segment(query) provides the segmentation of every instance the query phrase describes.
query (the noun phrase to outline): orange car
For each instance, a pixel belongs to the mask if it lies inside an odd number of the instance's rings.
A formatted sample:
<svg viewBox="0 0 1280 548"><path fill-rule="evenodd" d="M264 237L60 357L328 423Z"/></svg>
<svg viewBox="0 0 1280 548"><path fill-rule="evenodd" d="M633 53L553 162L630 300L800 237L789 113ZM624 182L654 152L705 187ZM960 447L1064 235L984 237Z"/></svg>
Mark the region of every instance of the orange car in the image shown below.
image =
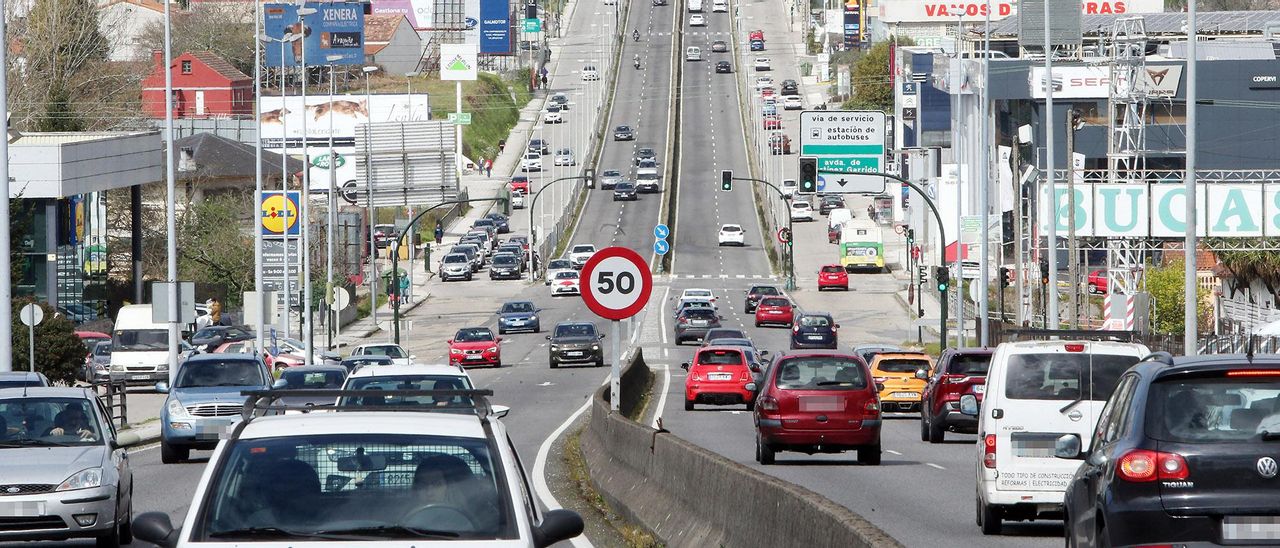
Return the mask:
<svg viewBox="0 0 1280 548"><path fill-rule="evenodd" d="M931 376L935 362L932 357L922 352L896 352L878 354L872 359L871 368L875 382L883 384L880 394L881 407L882 411L919 411L926 382L915 377L916 370L925 369Z"/></svg>

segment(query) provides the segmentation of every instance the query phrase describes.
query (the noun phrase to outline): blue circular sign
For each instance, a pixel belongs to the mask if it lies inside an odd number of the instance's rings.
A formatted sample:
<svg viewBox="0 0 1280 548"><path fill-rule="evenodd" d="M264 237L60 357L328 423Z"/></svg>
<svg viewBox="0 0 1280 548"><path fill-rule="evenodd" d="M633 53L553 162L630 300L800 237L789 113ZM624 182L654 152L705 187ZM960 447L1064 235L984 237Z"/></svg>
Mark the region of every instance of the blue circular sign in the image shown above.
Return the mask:
<svg viewBox="0 0 1280 548"><path fill-rule="evenodd" d="M664 239L668 237L670 232L669 228L664 224L657 224L654 228L654 237L660 239Z"/></svg>
<svg viewBox="0 0 1280 548"><path fill-rule="evenodd" d="M664 255L668 253L670 249L670 244L665 240L659 239L654 242L653 250L655 254L660 255Z"/></svg>

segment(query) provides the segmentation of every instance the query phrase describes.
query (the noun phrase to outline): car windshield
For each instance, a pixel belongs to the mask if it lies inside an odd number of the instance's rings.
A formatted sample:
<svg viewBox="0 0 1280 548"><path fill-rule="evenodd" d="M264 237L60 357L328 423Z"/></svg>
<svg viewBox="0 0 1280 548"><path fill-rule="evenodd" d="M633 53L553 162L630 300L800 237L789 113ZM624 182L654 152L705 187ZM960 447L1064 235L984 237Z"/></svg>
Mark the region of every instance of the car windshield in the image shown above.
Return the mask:
<svg viewBox="0 0 1280 548"><path fill-rule="evenodd" d="M510 302L504 304L501 310L501 313L531 313L535 312L535 308L532 302Z"/></svg>
<svg viewBox="0 0 1280 548"><path fill-rule="evenodd" d="M465 328L459 330L455 335L454 340L457 342L478 342L493 341L494 337L493 332L487 328Z"/></svg>
<svg viewBox="0 0 1280 548"><path fill-rule="evenodd" d="M109 356L112 352L112 344L108 342L100 342L94 347L93 354L96 356Z"/></svg>
<svg viewBox="0 0 1280 548"><path fill-rule="evenodd" d="M360 347L356 355L367 355L386 356L392 358L404 358L408 357L404 350L399 345L373 345Z"/></svg>
<svg viewBox="0 0 1280 548"><path fill-rule="evenodd" d="M766 298L761 301L761 306L772 306L783 307L790 306L790 302L784 298Z"/></svg>
<svg viewBox="0 0 1280 548"><path fill-rule="evenodd" d="M465 263L469 262L468 258L464 255L458 254L447 255L444 259L444 263L448 264L453 263Z"/></svg>
<svg viewBox="0 0 1280 548"><path fill-rule="evenodd" d="M1009 359L1006 375L1006 397L1013 399L1073 401L1082 398L1094 401L1104 401L1111 395L1123 373L1139 360L1134 356L1079 352L1074 353L1012 354Z"/></svg>
<svg viewBox="0 0 1280 548"><path fill-rule="evenodd" d="M228 359L226 360L202 360L188 361L182 365L176 380L175 387L181 388L232 386L258 386L264 383L261 367L257 361L240 359Z"/></svg>
<svg viewBox="0 0 1280 548"><path fill-rule="evenodd" d="M749 293L753 295L776 295L780 294L777 288L770 286L758 286L752 288Z"/></svg>
<svg viewBox="0 0 1280 548"><path fill-rule="evenodd" d="M605 170L602 174L603 177L621 177L621 172L617 170Z"/></svg>
<svg viewBox="0 0 1280 548"><path fill-rule="evenodd" d="M991 355L957 355L952 357L947 366L946 374L965 375L986 375L990 365Z"/></svg>
<svg viewBox="0 0 1280 548"><path fill-rule="evenodd" d="M12 380L0 380L0 389L9 388L36 387L47 386L43 381L36 377L30 378L23 378Z"/></svg>
<svg viewBox="0 0 1280 548"><path fill-rule="evenodd" d="M1276 405L1280 398L1280 378L1272 376L1259 377L1213 378L1198 378L1158 381L1151 386L1147 401L1146 428L1147 434L1158 440L1182 443L1202 443L1258 441L1263 433L1280 433L1280 411Z"/></svg>
<svg viewBox="0 0 1280 548"><path fill-rule="evenodd" d="M929 369L930 365L927 359L921 358L887 358L879 361L874 369L885 372L908 373L913 373L920 369Z"/></svg>
<svg viewBox="0 0 1280 548"><path fill-rule="evenodd" d="M801 201L797 201L792 203L792 209L808 209L811 207L809 203Z"/></svg>
<svg viewBox="0 0 1280 548"><path fill-rule="evenodd" d="M572 253L591 253L595 251L594 247L590 245L577 245L572 248Z"/></svg>
<svg viewBox="0 0 1280 548"><path fill-rule="evenodd" d="M590 324L564 324L556 326L554 338L567 337L597 337L594 325Z"/></svg>
<svg viewBox="0 0 1280 548"><path fill-rule="evenodd" d="M402 539L417 542L433 540L493 540L518 538L514 510L504 478L506 473L493 445L484 439L421 435L360 433L354 434L306 435L238 440L228 448L197 515L192 540L199 542L228 542L290 539L341 538L346 545Z"/></svg>
<svg viewBox="0 0 1280 548"><path fill-rule="evenodd" d="M394 363L391 358L383 356L366 356L364 357L345 358L341 363L345 368L352 369L358 367L372 365L390 365Z"/></svg>
<svg viewBox="0 0 1280 548"><path fill-rule="evenodd" d="M344 389L353 390L469 390L473 387L468 377L458 375L379 375L378 376L356 377L349 379ZM460 395L404 396L388 395L386 396L370 396L343 398L339 401L339 405L372 406L385 405L389 406L410 405L419 405L455 408L472 414L474 406L469 397Z"/></svg>
<svg viewBox="0 0 1280 548"><path fill-rule="evenodd" d="M706 319L717 319L716 312L709 308L687 308L682 311L682 315L688 318L701 320Z"/></svg>
<svg viewBox="0 0 1280 548"><path fill-rule="evenodd" d="M721 231L724 232L734 233L743 231L740 226L734 225L727 225L722 227Z"/></svg>
<svg viewBox="0 0 1280 548"><path fill-rule="evenodd" d="M0 449L35 446L100 445L102 438L100 421L93 402L80 398L22 397L0 400Z"/></svg>
<svg viewBox="0 0 1280 548"><path fill-rule="evenodd" d="M625 181L623 182L619 182L616 186L616 190L634 190L634 184Z"/></svg>
<svg viewBox="0 0 1280 548"><path fill-rule="evenodd" d="M829 327L832 323L830 317L818 315L804 315L799 318L799 325L802 327Z"/></svg>
<svg viewBox="0 0 1280 548"><path fill-rule="evenodd" d="M736 339L747 339L747 335L742 330L734 329L715 329L708 332L704 339L705 340Z"/></svg>
<svg viewBox="0 0 1280 548"><path fill-rule="evenodd" d="M160 351L168 349L168 331L164 329L138 329L136 330L117 330L114 335L113 342L115 351Z"/></svg>
<svg viewBox="0 0 1280 548"><path fill-rule="evenodd" d="M341 388L346 377L345 371L334 370L318 371L299 371L295 369L285 369L280 378L286 382L284 389L332 389Z"/></svg>
<svg viewBox="0 0 1280 548"><path fill-rule="evenodd" d="M867 380L863 366L858 360L844 357L829 357L816 356L806 357L787 358L780 361L775 369L777 387L781 389L836 390L861 389L867 387Z"/></svg>
<svg viewBox="0 0 1280 548"><path fill-rule="evenodd" d="M548 269L552 270L557 269L566 269L571 268L571 264L569 260L565 259L557 259L549 262Z"/></svg>
<svg viewBox="0 0 1280 548"><path fill-rule="evenodd" d="M556 273L556 279L564 280L571 279L578 279L578 271L563 271Z"/></svg>
<svg viewBox="0 0 1280 548"><path fill-rule="evenodd" d="M696 363L700 365L744 365L742 353L737 350L705 350L698 353Z"/></svg>
<svg viewBox="0 0 1280 548"><path fill-rule="evenodd" d="M520 263L519 259L513 255L501 255L493 257L492 261L492 265L510 266L514 266Z"/></svg>

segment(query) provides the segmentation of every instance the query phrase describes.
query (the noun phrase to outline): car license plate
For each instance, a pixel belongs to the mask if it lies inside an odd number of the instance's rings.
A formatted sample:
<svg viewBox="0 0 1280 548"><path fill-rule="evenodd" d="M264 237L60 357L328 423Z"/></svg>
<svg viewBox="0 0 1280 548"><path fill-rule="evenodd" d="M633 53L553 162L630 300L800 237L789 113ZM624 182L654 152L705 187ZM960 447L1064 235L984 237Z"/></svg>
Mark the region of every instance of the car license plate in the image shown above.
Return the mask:
<svg viewBox="0 0 1280 548"><path fill-rule="evenodd" d="M693 326L698 327L702 327L707 325L707 321L692 321L689 323Z"/></svg>
<svg viewBox="0 0 1280 548"><path fill-rule="evenodd" d="M564 353L567 355L565 356L574 357L580 357L584 355L584 352L580 351L571 351Z"/></svg>
<svg viewBox="0 0 1280 548"><path fill-rule="evenodd" d="M150 374L134 374L129 376L129 380L146 380L150 379Z"/></svg>
<svg viewBox="0 0 1280 548"><path fill-rule="evenodd" d="M0 502L0 517L36 517L46 515L46 506L44 501L16 501L14 502Z"/></svg>
<svg viewBox="0 0 1280 548"><path fill-rule="evenodd" d="M1236 541L1271 541L1280 540L1280 516L1227 516L1223 518L1222 533L1223 540Z"/></svg>
<svg viewBox="0 0 1280 548"><path fill-rule="evenodd" d="M708 373L708 380L717 381L727 381L732 380L734 374L730 373L718 372L720 373Z"/></svg>
<svg viewBox="0 0 1280 548"><path fill-rule="evenodd" d="M973 388L973 392L976 394L984 394L985 392L985 385L974 385Z"/></svg>
<svg viewBox="0 0 1280 548"><path fill-rule="evenodd" d="M810 335L806 337L809 340L823 340L824 337L820 335Z"/></svg>
<svg viewBox="0 0 1280 548"><path fill-rule="evenodd" d="M893 392L890 397L897 398L919 398L919 394L915 392Z"/></svg>
<svg viewBox="0 0 1280 548"><path fill-rule="evenodd" d="M468 360L479 360L483 359L483 355L469 355L465 358Z"/></svg>

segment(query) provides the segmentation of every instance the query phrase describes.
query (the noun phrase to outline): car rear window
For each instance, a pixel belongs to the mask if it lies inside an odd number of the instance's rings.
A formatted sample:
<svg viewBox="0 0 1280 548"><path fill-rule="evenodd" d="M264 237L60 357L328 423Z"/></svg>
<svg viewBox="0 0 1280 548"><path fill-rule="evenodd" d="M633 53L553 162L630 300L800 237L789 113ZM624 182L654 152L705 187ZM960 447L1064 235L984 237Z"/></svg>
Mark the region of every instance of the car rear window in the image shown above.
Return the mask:
<svg viewBox="0 0 1280 548"><path fill-rule="evenodd" d="M986 375L989 368L991 357L990 355L958 355L952 357L948 364L946 374L965 375Z"/></svg>
<svg viewBox="0 0 1280 548"><path fill-rule="evenodd" d="M774 287L770 286L762 286L758 287L755 287L751 289L750 293L756 295L778 295L779 293L778 289Z"/></svg>
<svg viewBox="0 0 1280 548"><path fill-rule="evenodd" d="M1094 401L1103 401L1109 398L1122 374L1139 360L1136 356L1089 353L1047 353L1043 354L1014 354L1009 357L1009 363L1006 373L1006 397L1013 399L1073 401L1082 398Z"/></svg>
<svg viewBox="0 0 1280 548"><path fill-rule="evenodd" d="M703 365L743 365L744 363L741 352L736 350L705 350L698 353L696 363Z"/></svg>
<svg viewBox="0 0 1280 548"><path fill-rule="evenodd" d="M805 316L800 316L799 323L801 327L827 327L831 325L831 319L826 316L815 316L807 315Z"/></svg>
<svg viewBox="0 0 1280 548"><path fill-rule="evenodd" d="M853 358L816 356L808 357L787 358L779 362L776 368L776 386L781 389L830 390L842 390L866 388L867 380L862 363Z"/></svg>
<svg viewBox="0 0 1280 548"><path fill-rule="evenodd" d="M702 319L715 318L716 315L715 311L709 308L687 308L681 313L684 315L691 318Z"/></svg>
<svg viewBox="0 0 1280 548"><path fill-rule="evenodd" d="M1202 378L1157 382L1152 385L1147 400L1146 429L1149 436L1162 441L1188 443L1257 441L1263 432L1280 432L1280 409L1275 405L1280 399L1280 376L1273 377L1219 378Z"/></svg>
<svg viewBox="0 0 1280 548"><path fill-rule="evenodd" d="M762 300L761 305L764 306L789 306L789 301L785 299L781 298L767 298Z"/></svg>
<svg viewBox="0 0 1280 548"><path fill-rule="evenodd" d="M826 266L822 267L822 273L838 273L844 271L843 267L836 265Z"/></svg>
<svg viewBox="0 0 1280 548"><path fill-rule="evenodd" d="M876 369L886 372L908 373L912 373L922 368L929 369L929 362L924 359L911 359L884 359L878 362Z"/></svg>

